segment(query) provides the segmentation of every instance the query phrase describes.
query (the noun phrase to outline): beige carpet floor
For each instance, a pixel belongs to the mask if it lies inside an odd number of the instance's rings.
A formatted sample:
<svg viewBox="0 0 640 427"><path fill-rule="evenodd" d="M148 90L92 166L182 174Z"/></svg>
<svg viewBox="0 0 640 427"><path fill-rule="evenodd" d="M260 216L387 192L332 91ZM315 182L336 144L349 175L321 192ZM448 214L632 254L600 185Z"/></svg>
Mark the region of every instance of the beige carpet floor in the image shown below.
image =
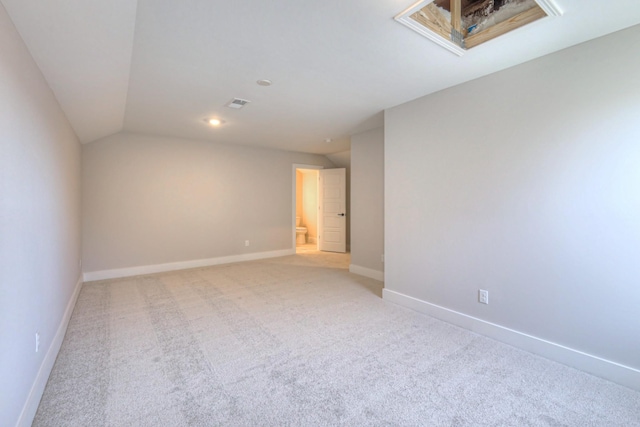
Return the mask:
<svg viewBox="0 0 640 427"><path fill-rule="evenodd" d="M639 393L381 300L382 283L348 273L349 256L305 251L294 256L146 276L89 283L83 287L35 419L34 426L581 426L640 426L640 397Z"/></svg>

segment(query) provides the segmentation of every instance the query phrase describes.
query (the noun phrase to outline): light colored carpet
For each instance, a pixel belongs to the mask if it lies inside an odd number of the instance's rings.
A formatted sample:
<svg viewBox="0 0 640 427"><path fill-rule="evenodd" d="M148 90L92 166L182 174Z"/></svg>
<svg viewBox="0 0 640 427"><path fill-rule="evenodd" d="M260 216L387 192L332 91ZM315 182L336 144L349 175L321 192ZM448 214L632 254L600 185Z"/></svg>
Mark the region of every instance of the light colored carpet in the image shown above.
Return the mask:
<svg viewBox="0 0 640 427"><path fill-rule="evenodd" d="M309 251L289 257L85 284L82 290L59 355L36 416L34 426L524 426L640 426L640 397L639 393L383 301L380 283L347 272L349 255L325 254Z"/></svg>

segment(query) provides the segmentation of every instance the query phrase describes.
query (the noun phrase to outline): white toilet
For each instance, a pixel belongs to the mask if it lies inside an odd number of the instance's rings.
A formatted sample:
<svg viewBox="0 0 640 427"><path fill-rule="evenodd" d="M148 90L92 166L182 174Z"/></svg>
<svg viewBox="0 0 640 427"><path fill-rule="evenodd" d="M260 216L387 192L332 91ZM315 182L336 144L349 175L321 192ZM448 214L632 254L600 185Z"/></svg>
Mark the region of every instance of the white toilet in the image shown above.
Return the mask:
<svg viewBox="0 0 640 427"><path fill-rule="evenodd" d="M302 226L300 226L301 220L300 216L296 216L296 245L302 245L306 244L306 240L307 228Z"/></svg>

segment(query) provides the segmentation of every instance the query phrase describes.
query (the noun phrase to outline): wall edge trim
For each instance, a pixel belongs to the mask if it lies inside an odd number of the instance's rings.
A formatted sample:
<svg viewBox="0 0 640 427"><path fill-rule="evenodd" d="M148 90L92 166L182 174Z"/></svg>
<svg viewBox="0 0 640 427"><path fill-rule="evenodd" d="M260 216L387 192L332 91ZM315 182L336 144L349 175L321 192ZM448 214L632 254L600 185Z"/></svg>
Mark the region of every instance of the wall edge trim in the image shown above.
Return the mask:
<svg viewBox="0 0 640 427"><path fill-rule="evenodd" d="M370 278L380 281L384 281L384 272L360 266L354 264L350 264L349 269L350 272L356 274Z"/></svg>
<svg viewBox="0 0 640 427"><path fill-rule="evenodd" d="M640 391L640 370L605 359L515 330L480 319L388 289L383 289L383 299L387 301L439 319L479 334L565 365L613 382L631 389Z"/></svg>
<svg viewBox="0 0 640 427"><path fill-rule="evenodd" d="M204 259L193 260L160 264L141 266L87 272L83 274L84 280L86 282L135 276L172 271L211 266L246 261L265 259L291 255L295 255L295 249L286 249L282 250L251 253Z"/></svg>
<svg viewBox="0 0 640 427"><path fill-rule="evenodd" d="M30 390L29 394L18 419L17 427L26 427L31 426L35 416L46 385L59 352L74 308L83 283L81 274L77 280L73 293L68 303L55 335L40 366L35 380Z"/></svg>

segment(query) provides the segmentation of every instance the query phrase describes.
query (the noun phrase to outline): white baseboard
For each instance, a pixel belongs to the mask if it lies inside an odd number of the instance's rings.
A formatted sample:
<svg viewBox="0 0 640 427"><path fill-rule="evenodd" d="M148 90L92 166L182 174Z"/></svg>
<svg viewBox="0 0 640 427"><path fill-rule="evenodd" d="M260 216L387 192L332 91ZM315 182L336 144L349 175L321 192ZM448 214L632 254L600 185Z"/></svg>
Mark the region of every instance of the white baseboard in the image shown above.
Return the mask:
<svg viewBox="0 0 640 427"><path fill-rule="evenodd" d="M35 380L32 386L27 399L18 420L17 427L26 427L31 426L46 385L60 349L74 308L80 291L82 286L82 277L79 277L58 328L49 348L43 360Z"/></svg>
<svg viewBox="0 0 640 427"><path fill-rule="evenodd" d="M363 267L356 265L352 264L348 267L350 272L356 274L370 278L380 281L384 281L384 272Z"/></svg>
<svg viewBox="0 0 640 427"><path fill-rule="evenodd" d="M488 337L580 370L636 390L640 391L640 370L635 369L542 339L458 312L421 300L387 289L383 289L383 299L456 325Z"/></svg>
<svg viewBox="0 0 640 427"><path fill-rule="evenodd" d="M83 277L85 282L142 275L193 268L212 266L237 262L264 259L291 255L295 255L295 248L275 251L253 253L206 259L142 266L124 268L89 272L84 273Z"/></svg>

